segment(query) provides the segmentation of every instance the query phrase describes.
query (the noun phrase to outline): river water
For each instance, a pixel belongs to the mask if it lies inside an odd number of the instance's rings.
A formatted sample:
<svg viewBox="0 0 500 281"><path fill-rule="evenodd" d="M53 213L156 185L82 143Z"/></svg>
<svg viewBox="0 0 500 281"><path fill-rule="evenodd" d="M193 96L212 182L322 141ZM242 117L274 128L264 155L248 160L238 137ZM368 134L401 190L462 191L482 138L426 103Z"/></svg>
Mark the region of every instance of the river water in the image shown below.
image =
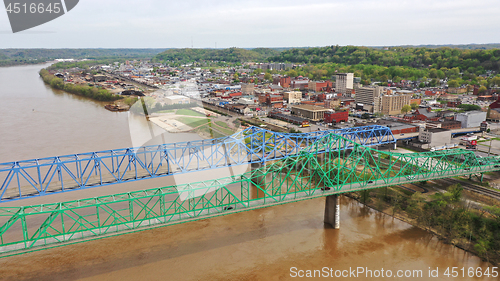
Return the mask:
<svg viewBox="0 0 500 281"><path fill-rule="evenodd" d="M332 269L331 274L348 274L350 280L371 280L383 271L391 270L393 278L379 277L378 280L429 280L429 270L439 270L437 280L499 280L495 278L467 278L469 267L493 270L491 265L455 247L440 242L434 235L366 207L351 199L341 197L341 230L335 230L323 225L324 198L310 200L204 220L154 229L0 259L0 279L11 280L31 279L36 280L288 280L306 270ZM0 68L0 162L3 162L136 146L130 137L131 131L150 132L151 128L143 119L105 110L103 104L51 89L39 78L38 71L45 65ZM12 202L2 206L34 204L90 197L166 185L166 180L130 183ZM196 134L162 134L147 144L198 139ZM444 275L446 269L455 267L460 277L448 278ZM351 274L348 269L372 270L372 277L367 273ZM412 275L412 277L395 277L398 273ZM461 277L463 267L466 277Z"/></svg>

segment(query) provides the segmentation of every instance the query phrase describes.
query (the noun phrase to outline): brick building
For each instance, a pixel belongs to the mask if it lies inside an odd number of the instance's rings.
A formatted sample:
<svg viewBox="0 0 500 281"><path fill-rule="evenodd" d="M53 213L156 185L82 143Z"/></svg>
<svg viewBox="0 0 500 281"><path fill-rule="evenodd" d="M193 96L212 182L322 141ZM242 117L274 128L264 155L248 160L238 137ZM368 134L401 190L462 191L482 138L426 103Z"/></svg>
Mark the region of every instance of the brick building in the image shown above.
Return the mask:
<svg viewBox="0 0 500 281"><path fill-rule="evenodd" d="M333 111L328 111L324 113L324 122L327 123L334 123L347 122L348 120L348 111L341 111L337 112Z"/></svg>

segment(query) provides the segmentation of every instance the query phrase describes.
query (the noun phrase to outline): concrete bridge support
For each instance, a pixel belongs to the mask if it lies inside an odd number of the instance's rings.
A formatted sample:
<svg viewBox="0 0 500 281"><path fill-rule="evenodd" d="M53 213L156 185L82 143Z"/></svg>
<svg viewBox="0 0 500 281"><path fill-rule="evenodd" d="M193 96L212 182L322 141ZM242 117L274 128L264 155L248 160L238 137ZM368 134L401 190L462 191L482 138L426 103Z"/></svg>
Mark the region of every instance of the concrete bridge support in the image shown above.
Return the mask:
<svg viewBox="0 0 500 281"><path fill-rule="evenodd" d="M339 223L340 219L340 204L339 195L331 195L326 197L325 206L325 208L324 223L329 224L335 229L339 229L340 227Z"/></svg>
<svg viewBox="0 0 500 281"><path fill-rule="evenodd" d="M258 175L256 179L252 181L251 189L251 193L250 195L252 199L260 199L265 197L265 193L259 188L265 189L266 183L266 176L264 172L261 173L257 171L261 168L265 169L266 165L264 162L264 164L260 163L252 163L251 165L251 169L252 173L258 173Z"/></svg>

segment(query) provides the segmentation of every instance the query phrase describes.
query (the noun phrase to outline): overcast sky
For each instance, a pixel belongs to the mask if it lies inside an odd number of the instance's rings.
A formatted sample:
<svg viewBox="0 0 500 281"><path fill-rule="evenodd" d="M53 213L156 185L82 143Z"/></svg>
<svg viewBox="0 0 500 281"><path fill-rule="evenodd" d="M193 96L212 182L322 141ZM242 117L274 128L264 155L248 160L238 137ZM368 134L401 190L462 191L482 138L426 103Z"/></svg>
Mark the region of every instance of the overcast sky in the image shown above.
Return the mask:
<svg viewBox="0 0 500 281"><path fill-rule="evenodd" d="M192 45L196 48L257 47L291 47L341 45L357 45L372 46L395 45L500 43L500 3L496 0L412 0L308 0L258 0L254 1L190 0L80 0L79 4L68 13L48 23L16 34L12 33L6 11L0 11L0 48L184 48Z"/></svg>

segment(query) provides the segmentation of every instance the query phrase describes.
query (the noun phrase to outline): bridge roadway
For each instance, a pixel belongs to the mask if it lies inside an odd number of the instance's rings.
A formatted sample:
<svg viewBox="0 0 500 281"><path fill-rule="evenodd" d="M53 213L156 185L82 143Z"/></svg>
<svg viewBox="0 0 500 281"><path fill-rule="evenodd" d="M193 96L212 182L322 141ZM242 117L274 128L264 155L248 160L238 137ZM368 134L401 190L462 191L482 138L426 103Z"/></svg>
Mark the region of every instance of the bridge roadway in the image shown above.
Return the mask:
<svg viewBox="0 0 500 281"><path fill-rule="evenodd" d="M138 229L180 223L314 198L426 180L438 179L500 170L500 157L477 158L473 152L460 149L420 153L400 153L381 151L368 147L334 134L327 134L298 153L237 176L167 187L59 203L18 207L0 207L0 253L8 254L14 251L24 251L63 242L69 242L130 232Z"/></svg>
<svg viewBox="0 0 500 281"><path fill-rule="evenodd" d="M452 129L451 132L452 136L461 135L471 133L476 133L480 132L480 128L478 127L474 127L470 128ZM409 140L414 138L418 138L419 134L419 132L415 132L413 133L394 134L395 139L398 140Z"/></svg>
<svg viewBox="0 0 500 281"><path fill-rule="evenodd" d="M319 139L331 133L343 136L355 143L368 146L375 146L395 143L395 139L388 127L376 126L369 126L298 134L278 133L255 127L251 127L225 138L158 145L78 154L4 163L0 164L0 202L22 199L32 197L140 180L239 165L257 163L279 160L298 153Z"/></svg>

